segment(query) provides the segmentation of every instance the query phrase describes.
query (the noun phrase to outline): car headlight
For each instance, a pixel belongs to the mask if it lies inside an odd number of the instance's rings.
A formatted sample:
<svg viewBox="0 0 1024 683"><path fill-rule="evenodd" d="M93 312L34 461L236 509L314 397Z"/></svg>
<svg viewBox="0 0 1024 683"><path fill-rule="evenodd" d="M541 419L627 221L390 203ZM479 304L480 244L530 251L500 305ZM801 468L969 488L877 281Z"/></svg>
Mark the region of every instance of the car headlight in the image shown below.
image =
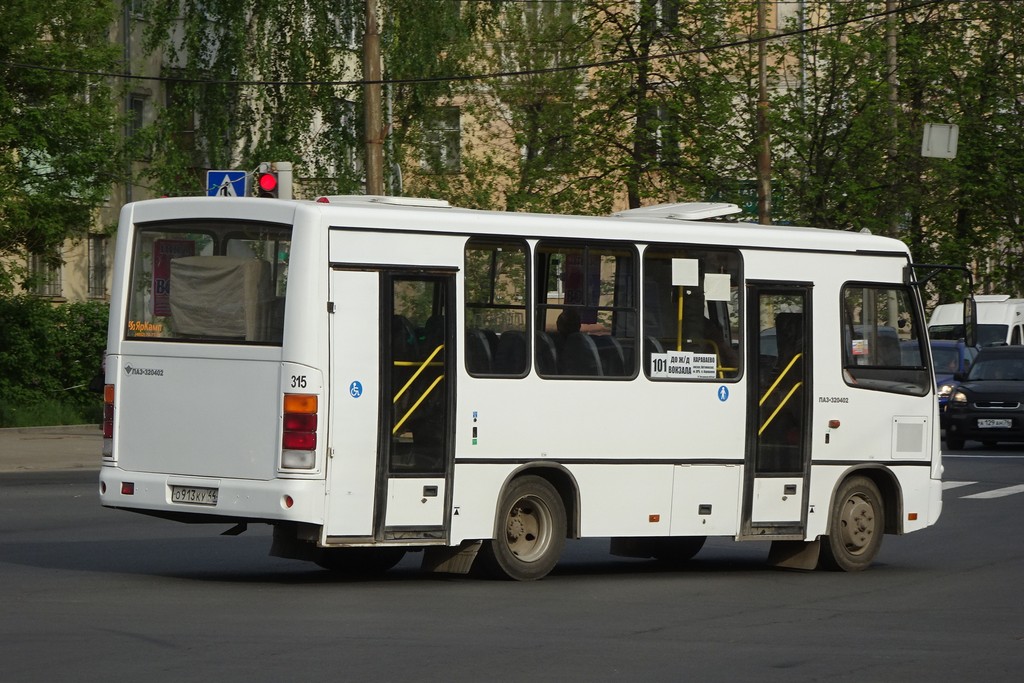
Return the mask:
<svg viewBox="0 0 1024 683"><path fill-rule="evenodd" d="M938 389L938 397L943 398L949 398L951 394L957 385L950 383L946 383L941 385Z"/></svg>
<svg viewBox="0 0 1024 683"><path fill-rule="evenodd" d="M951 400L951 404L962 406L966 406L968 402L968 397L964 392L960 391L956 391L952 393Z"/></svg>

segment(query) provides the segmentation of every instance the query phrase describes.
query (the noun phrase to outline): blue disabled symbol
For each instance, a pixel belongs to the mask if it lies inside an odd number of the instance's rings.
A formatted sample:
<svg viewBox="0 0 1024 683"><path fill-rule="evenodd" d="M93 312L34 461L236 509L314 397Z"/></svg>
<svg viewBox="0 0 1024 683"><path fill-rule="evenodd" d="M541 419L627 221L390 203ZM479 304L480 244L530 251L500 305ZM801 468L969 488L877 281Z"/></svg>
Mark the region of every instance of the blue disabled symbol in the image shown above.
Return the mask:
<svg viewBox="0 0 1024 683"><path fill-rule="evenodd" d="M363 388L361 382L357 381L353 381L350 385L349 389L350 395L354 398L359 398L363 392Z"/></svg>
<svg viewBox="0 0 1024 683"><path fill-rule="evenodd" d="M728 387L723 385L719 387L718 394L718 398L720 402L724 402L728 400L729 396L729 391Z"/></svg>

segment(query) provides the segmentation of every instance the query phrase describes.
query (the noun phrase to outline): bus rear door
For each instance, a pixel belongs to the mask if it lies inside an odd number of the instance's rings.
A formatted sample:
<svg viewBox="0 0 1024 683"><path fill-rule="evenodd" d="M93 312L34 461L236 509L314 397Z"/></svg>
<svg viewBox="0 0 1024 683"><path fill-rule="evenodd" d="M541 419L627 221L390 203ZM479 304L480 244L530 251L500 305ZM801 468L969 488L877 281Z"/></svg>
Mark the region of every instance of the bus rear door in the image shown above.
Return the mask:
<svg viewBox="0 0 1024 683"><path fill-rule="evenodd" d="M335 308L331 323L332 455L328 471L329 497L325 535L328 543L369 537L376 541L446 541L451 483L453 374L449 365L453 340L453 273L404 270L374 271L335 269L331 275L331 297Z"/></svg>

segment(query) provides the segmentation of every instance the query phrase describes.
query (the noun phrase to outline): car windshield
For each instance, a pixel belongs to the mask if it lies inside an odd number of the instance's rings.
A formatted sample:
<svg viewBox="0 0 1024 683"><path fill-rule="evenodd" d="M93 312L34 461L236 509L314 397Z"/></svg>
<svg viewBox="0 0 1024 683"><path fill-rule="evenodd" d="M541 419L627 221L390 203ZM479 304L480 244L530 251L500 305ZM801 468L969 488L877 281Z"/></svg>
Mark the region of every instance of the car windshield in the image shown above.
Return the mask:
<svg viewBox="0 0 1024 683"><path fill-rule="evenodd" d="M979 359L970 370L968 380L1001 380L1024 381L1024 357L1018 358L1005 358Z"/></svg>

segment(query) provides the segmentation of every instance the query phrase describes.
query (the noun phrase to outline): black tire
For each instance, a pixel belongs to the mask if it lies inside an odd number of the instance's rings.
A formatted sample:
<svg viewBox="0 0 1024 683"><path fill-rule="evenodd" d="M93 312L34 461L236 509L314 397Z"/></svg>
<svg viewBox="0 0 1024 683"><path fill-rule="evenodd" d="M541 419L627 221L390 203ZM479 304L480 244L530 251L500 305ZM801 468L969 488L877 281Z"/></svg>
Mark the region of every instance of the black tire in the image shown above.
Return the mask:
<svg viewBox="0 0 1024 683"><path fill-rule="evenodd" d="M484 542L478 558L485 572L492 577L522 581L538 580L547 575L557 564L565 543L566 533L566 516L564 504L556 489L546 479L528 474L513 480L503 495L497 511L497 538Z"/></svg>
<svg viewBox="0 0 1024 683"><path fill-rule="evenodd" d="M863 476L852 476L845 480L837 490L830 515L829 534L822 545L821 561L826 568L846 572L861 571L869 567L879 551L885 530L884 511L881 495L873 481Z"/></svg>
<svg viewBox="0 0 1024 683"><path fill-rule="evenodd" d="M701 550L706 541L706 537L702 536L688 537L659 538L655 540L652 550L653 557L661 563L675 567L685 565Z"/></svg>
<svg viewBox="0 0 1024 683"><path fill-rule="evenodd" d="M345 576L356 577L366 577L379 576L392 568L400 562L406 553L406 548L381 548L325 548L320 550L315 561L320 567Z"/></svg>
<svg viewBox="0 0 1024 683"><path fill-rule="evenodd" d="M952 450L962 450L965 445L965 439L955 436L946 436L946 443L947 449Z"/></svg>

